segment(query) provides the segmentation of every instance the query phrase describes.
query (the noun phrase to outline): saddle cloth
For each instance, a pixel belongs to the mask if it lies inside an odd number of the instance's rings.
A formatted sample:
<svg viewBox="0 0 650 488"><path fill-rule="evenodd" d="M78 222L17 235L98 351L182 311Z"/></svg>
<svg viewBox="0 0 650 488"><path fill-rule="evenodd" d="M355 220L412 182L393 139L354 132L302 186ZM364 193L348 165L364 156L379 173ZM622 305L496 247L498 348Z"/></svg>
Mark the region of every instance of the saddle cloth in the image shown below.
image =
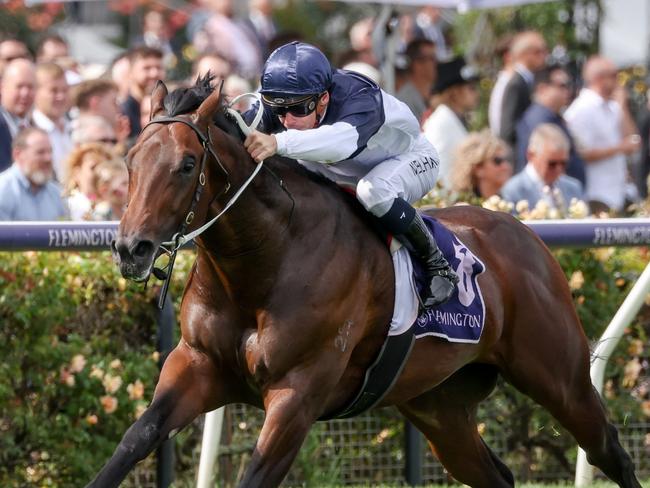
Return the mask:
<svg viewBox="0 0 650 488"><path fill-rule="evenodd" d="M460 279L456 289L449 301L433 309L421 310L419 306L419 292L427 285L424 272L417 259L412 259L405 247L401 246L392 253L395 272L395 307L388 336L398 335L405 332L412 326L416 338L430 335L444 338L451 342L470 343L478 343L482 334L485 318L485 305L477 278L487 267L448 229L436 220L423 214L422 216L447 260Z"/></svg>

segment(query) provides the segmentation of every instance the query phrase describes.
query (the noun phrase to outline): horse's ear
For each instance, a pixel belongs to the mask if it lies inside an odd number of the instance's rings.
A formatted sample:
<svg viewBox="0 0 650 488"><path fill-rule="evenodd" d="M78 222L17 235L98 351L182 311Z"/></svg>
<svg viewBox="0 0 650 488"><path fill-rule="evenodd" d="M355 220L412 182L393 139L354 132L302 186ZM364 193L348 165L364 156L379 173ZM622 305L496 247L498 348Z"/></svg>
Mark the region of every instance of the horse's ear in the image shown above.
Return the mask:
<svg viewBox="0 0 650 488"><path fill-rule="evenodd" d="M195 118L197 125L204 127L206 127L213 118L215 114L221 106L221 93L223 85L223 80L206 99L201 104L197 110Z"/></svg>
<svg viewBox="0 0 650 488"><path fill-rule="evenodd" d="M151 98L150 120L152 120L155 116L164 111L164 106L163 102L168 93L168 89L162 80L158 80L154 89L152 93Z"/></svg>

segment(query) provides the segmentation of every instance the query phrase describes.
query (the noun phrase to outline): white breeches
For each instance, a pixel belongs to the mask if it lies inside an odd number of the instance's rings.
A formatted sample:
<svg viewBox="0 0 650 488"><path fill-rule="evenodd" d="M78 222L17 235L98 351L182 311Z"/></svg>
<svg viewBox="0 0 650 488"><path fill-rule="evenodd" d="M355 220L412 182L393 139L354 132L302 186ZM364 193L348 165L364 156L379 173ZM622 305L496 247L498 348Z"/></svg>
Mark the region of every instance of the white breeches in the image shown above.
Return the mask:
<svg viewBox="0 0 650 488"><path fill-rule="evenodd" d="M358 199L367 210L379 218L388 212L396 198L401 198L413 204L434 188L439 172L439 157L437 151L422 133L411 150L398 156L391 157L373 166L367 164L360 161L346 160L338 163L328 164L305 161L298 161L305 167L324 176L342 186L354 188Z"/></svg>
<svg viewBox="0 0 650 488"><path fill-rule="evenodd" d="M388 212L395 198L401 198L412 204L420 199L435 187L439 170L439 157L435 149L424 136L421 135L412 151L403 154L389 159L375 166L371 171L358 181L356 188L357 197L366 209L379 218Z"/></svg>

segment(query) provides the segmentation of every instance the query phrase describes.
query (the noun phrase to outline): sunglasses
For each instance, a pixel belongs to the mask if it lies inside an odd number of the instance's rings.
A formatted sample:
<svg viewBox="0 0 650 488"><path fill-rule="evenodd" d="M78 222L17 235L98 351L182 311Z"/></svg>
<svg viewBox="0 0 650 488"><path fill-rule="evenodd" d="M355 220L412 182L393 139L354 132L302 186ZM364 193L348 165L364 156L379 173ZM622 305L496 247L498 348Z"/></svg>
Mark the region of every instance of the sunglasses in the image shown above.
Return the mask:
<svg viewBox="0 0 650 488"><path fill-rule="evenodd" d="M548 167L551 169L555 169L559 167L565 168L567 165L567 161L565 160L549 160L548 163Z"/></svg>
<svg viewBox="0 0 650 488"><path fill-rule="evenodd" d="M265 104L273 114L279 117L285 117L288 113L296 117L305 117L311 114L316 109L317 103L322 94L318 94L293 102L282 104L278 103L278 99L270 100L264 97Z"/></svg>

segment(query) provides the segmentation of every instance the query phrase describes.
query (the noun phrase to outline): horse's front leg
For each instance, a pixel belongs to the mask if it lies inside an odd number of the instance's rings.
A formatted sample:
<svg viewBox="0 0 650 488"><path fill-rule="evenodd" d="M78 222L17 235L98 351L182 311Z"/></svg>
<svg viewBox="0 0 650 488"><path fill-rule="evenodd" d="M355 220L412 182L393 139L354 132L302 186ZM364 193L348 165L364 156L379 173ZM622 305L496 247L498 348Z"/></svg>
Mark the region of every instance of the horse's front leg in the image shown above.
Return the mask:
<svg viewBox="0 0 650 488"><path fill-rule="evenodd" d="M266 413L265 420L252 455L248 468L239 486L243 488L278 487L286 475L312 425L322 413L326 403L327 397L337 380L338 365L330 364L324 357L313 361L314 366L290 372L280 381L270 386L266 391L264 399Z"/></svg>
<svg viewBox="0 0 650 488"><path fill-rule="evenodd" d="M117 487L135 465L149 454L164 440L184 427L200 414L218 407L225 403L222 397L222 386L212 361L204 354L188 346L182 340L165 361L152 403L143 414L126 432L111 458L88 486L102 488Z"/></svg>

